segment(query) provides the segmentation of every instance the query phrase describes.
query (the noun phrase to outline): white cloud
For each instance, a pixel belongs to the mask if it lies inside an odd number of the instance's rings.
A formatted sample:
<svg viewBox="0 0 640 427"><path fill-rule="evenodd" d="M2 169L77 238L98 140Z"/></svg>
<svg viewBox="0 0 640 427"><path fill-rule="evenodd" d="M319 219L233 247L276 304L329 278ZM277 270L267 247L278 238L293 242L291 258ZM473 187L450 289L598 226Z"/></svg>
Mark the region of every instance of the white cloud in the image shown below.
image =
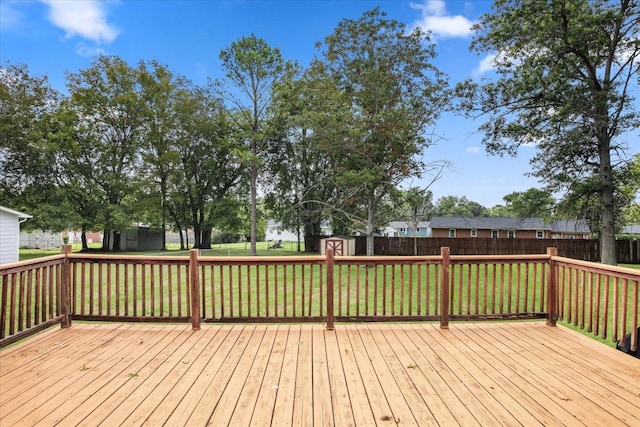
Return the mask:
<svg viewBox="0 0 640 427"><path fill-rule="evenodd" d="M496 61L498 58L499 54L495 53L491 53L484 57L480 62L477 67L473 72L474 76L479 76L486 73L496 69Z"/></svg>
<svg viewBox="0 0 640 427"><path fill-rule="evenodd" d="M96 47L90 47L83 43L78 43L76 46L76 53L83 57L91 58L96 56L103 55L107 53L105 49L100 48Z"/></svg>
<svg viewBox="0 0 640 427"><path fill-rule="evenodd" d="M444 0L425 0L423 4L411 3L411 8L421 11L421 18L412 24L415 27L419 27L426 31L431 31L434 36L439 37L466 37L470 35L473 22L467 18L461 15L449 15L446 10L446 6Z"/></svg>
<svg viewBox="0 0 640 427"><path fill-rule="evenodd" d="M466 151L469 153L475 154L479 152L480 150L480 148L476 146L471 146L473 147L468 147Z"/></svg>
<svg viewBox="0 0 640 427"><path fill-rule="evenodd" d="M66 32L65 37L70 38L77 36L99 43L110 43L115 40L119 32L113 25L107 22L106 17L105 3L94 0L86 0L82 1L72 0L40 0L49 6L49 11L48 18L52 24L62 29Z"/></svg>

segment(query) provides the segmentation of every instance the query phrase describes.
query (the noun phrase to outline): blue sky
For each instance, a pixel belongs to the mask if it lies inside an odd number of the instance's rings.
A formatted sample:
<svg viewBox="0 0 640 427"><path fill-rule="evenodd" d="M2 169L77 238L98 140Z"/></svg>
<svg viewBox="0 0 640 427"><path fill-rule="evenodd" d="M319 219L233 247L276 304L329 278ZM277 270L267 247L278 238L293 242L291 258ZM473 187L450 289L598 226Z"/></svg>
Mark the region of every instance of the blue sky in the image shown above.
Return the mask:
<svg viewBox="0 0 640 427"><path fill-rule="evenodd" d="M70 0L0 0L0 61L27 64L33 75L47 75L53 87L65 93L65 71L75 72L90 66L95 54L117 55L133 65L142 60L157 59L175 73L185 76L197 84L203 84L207 79L222 76L217 54L240 37L253 34L266 40L271 46L280 48L284 57L306 66L314 56L320 55L314 44L332 33L338 22L344 18L357 19L366 11L378 6L391 18L401 21L410 27L419 26L431 31L437 46L436 65L449 75L452 84L469 77L476 78L491 72L486 65L488 59L469 52L471 38L470 25L482 14L490 11L491 2L487 0L380 0L376 1L360 0L227 0L128 0L116 1ZM435 200L447 195L464 196L487 207L503 203L502 197L509 193L539 186L536 180L525 176L530 170L529 160L534 153L535 147L523 147L518 157L493 157L486 154L477 129L479 124L448 112L441 119L434 130L443 139L425 152L425 160L447 160L452 164L431 187ZM412 185L424 186L426 181L416 180Z"/></svg>

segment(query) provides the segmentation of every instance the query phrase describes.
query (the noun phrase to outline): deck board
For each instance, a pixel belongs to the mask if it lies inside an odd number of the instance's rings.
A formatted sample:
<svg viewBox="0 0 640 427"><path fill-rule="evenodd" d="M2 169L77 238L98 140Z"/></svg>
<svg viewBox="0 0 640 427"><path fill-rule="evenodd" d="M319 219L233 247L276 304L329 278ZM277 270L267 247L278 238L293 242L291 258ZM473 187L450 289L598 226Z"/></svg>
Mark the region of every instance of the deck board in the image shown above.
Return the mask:
<svg viewBox="0 0 640 427"><path fill-rule="evenodd" d="M431 323L393 324L340 324L331 332L319 324L289 325L203 325L201 331L192 331L188 325L120 324L75 323L70 329L53 328L0 351L0 425L235 425L319 426L378 425L502 425L506 426L557 425L640 425L640 361L564 327L548 327L542 322L489 322L481 323L453 323L447 331Z"/></svg>

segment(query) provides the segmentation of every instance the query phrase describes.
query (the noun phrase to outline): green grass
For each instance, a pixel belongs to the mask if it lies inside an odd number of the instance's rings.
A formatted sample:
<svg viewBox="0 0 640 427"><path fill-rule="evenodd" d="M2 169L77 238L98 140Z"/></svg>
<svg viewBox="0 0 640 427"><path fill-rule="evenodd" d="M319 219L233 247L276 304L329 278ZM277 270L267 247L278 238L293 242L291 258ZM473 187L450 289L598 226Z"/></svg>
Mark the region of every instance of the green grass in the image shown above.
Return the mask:
<svg viewBox="0 0 640 427"><path fill-rule="evenodd" d="M224 244L214 244L211 249L206 249L201 251L201 255L206 256L250 256L250 248L248 243L226 243ZM297 252L297 242L283 242L283 249L268 249L272 243L264 242L257 242L257 254L260 256L277 256L308 255L304 252ZM114 254L137 255L143 256L148 255L189 256L189 250L180 250L179 244L167 244L167 251L149 251L133 252L129 251L115 252L109 252ZM23 261L36 258L60 254L61 249L34 249L20 248L19 253L19 260ZM80 243L72 243L72 252L80 252L82 247ZM101 249L101 244L99 243L88 244L90 249ZM301 242L301 250L304 251L304 244Z"/></svg>

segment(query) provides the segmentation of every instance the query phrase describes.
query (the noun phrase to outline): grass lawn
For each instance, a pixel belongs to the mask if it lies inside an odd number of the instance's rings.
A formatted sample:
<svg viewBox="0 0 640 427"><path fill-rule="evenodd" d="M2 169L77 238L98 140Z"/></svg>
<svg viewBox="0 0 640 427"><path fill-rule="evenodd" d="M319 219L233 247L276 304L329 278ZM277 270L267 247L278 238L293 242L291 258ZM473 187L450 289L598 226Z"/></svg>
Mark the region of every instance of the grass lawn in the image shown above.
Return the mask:
<svg viewBox="0 0 640 427"><path fill-rule="evenodd" d="M202 250L201 254L207 256L250 256L250 248L248 243L226 243L213 245L211 249ZM282 242L283 249L269 249L271 242L257 242L257 252L259 256L279 256L306 255L306 252L297 252L297 242ZM189 256L189 250L180 250L179 244L167 244L167 251L120 252L114 252L112 253L131 255L159 255L182 256ZM33 249L21 248L19 251L19 261L59 254L61 249ZM80 252L81 248L81 243L73 243L72 248L73 252ZM100 249L101 243L88 244L90 249ZM304 244L301 242L301 251L304 251Z"/></svg>

